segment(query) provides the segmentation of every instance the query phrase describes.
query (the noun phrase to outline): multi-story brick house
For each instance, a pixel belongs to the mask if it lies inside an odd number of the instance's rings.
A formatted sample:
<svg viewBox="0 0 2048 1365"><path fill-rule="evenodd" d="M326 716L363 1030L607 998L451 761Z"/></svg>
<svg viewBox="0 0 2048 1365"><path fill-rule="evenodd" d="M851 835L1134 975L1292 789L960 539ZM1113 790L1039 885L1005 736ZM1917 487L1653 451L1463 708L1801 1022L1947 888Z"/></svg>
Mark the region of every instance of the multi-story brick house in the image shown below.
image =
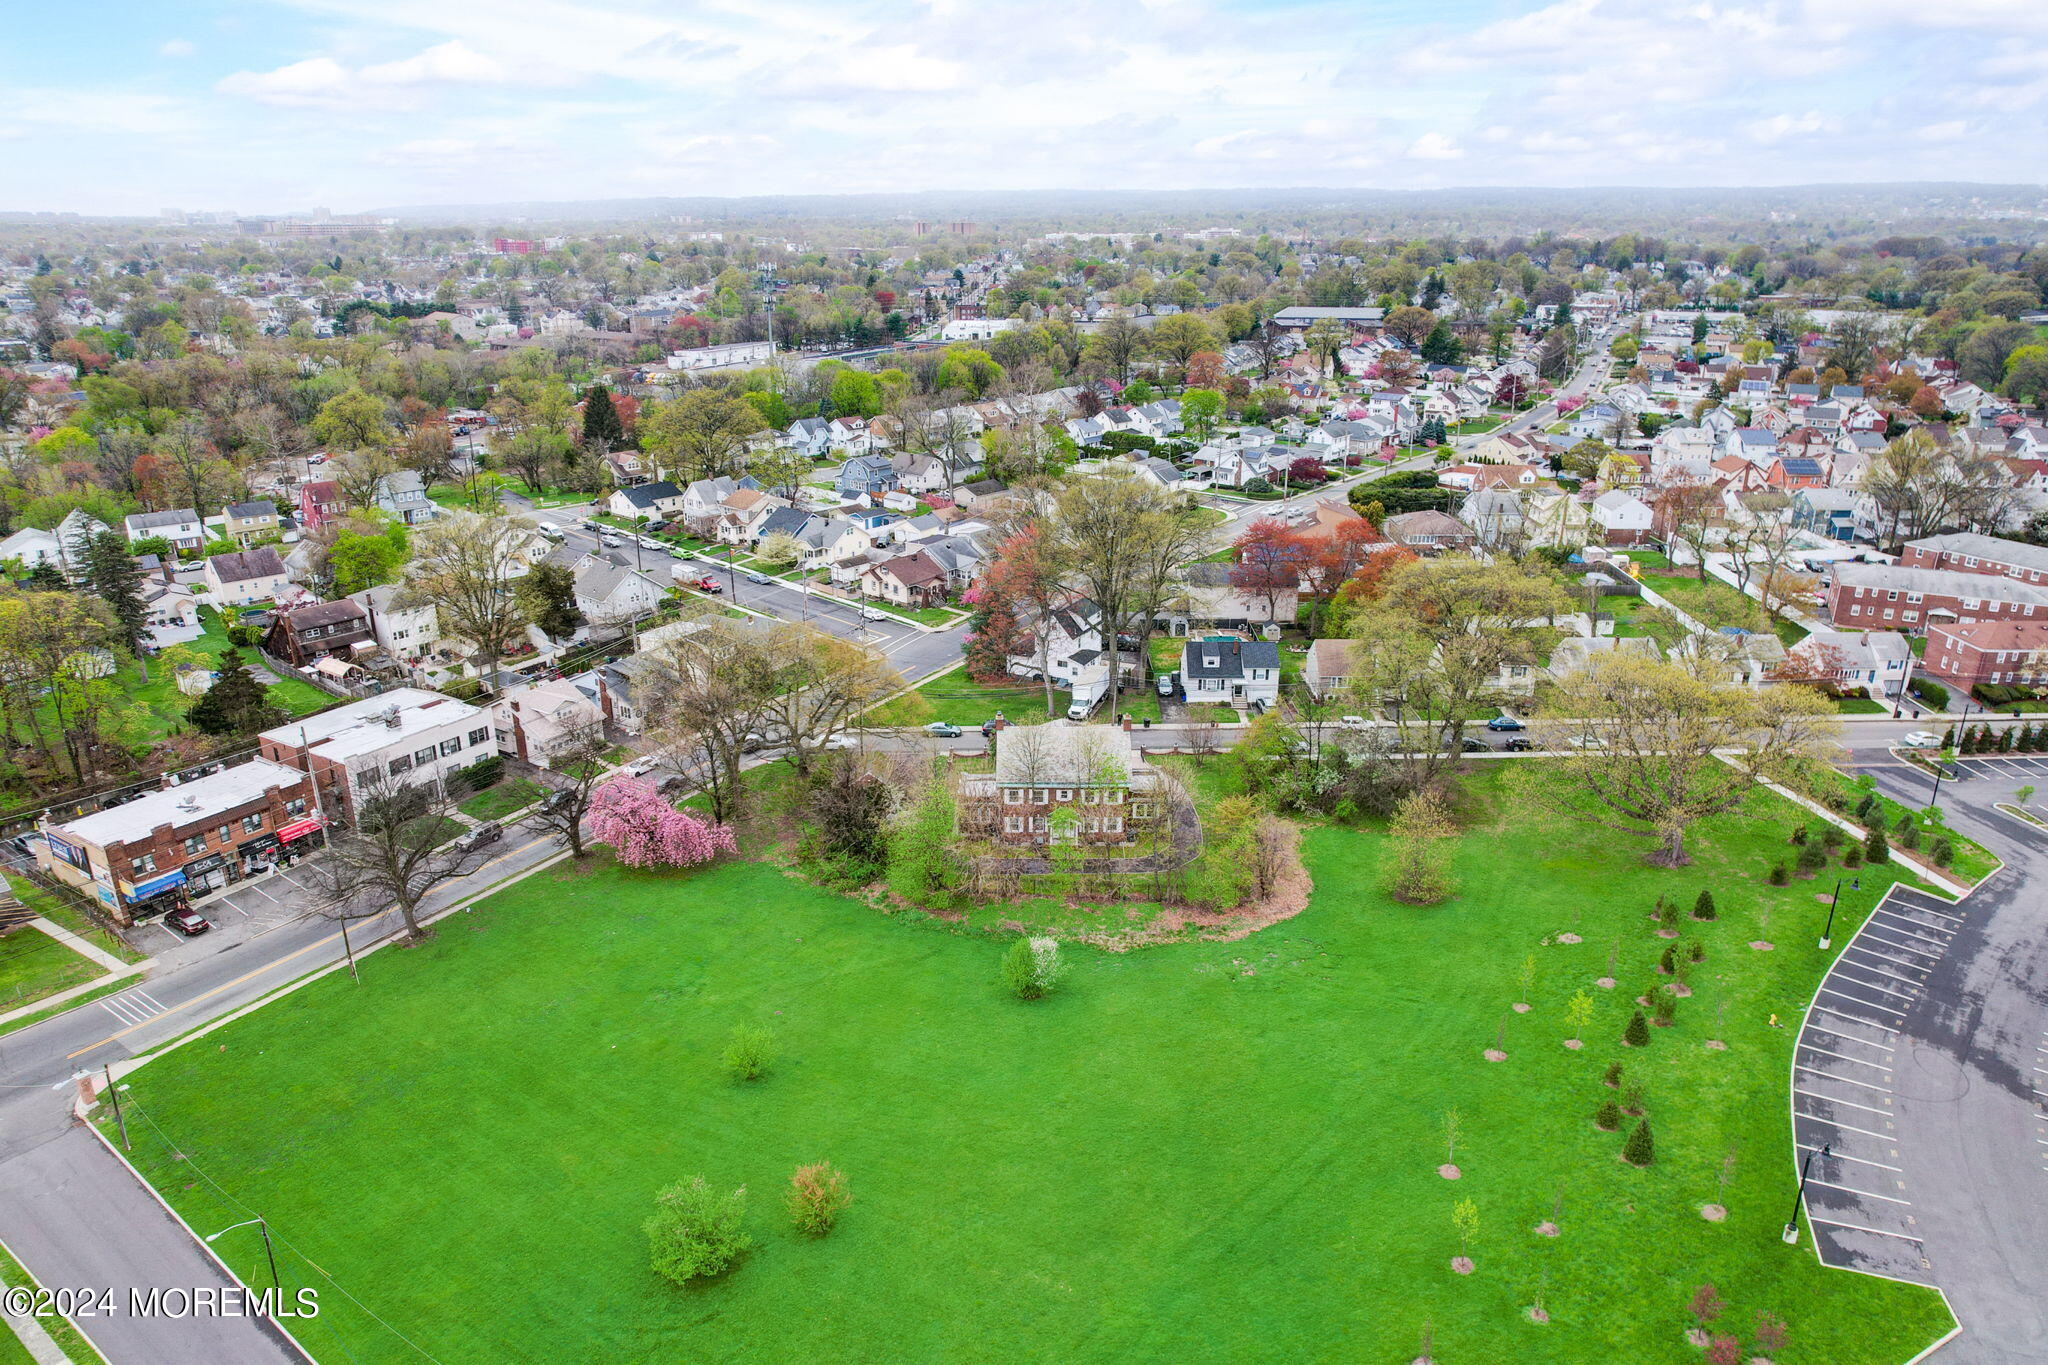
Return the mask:
<svg viewBox="0 0 2048 1365"><path fill-rule="evenodd" d="M962 829L986 834L998 843L1020 846L1072 843L1093 846L1133 844L1164 813L1160 771L1139 759L1127 733L1110 725L1005 727L997 732L995 773L965 777L961 783Z"/></svg>
<svg viewBox="0 0 2048 1365"><path fill-rule="evenodd" d="M45 872L95 898L124 926L190 905L192 900L289 861L317 843L322 824L306 774L260 757L249 763L164 789L59 825L44 826L36 855Z"/></svg>
<svg viewBox="0 0 2048 1365"><path fill-rule="evenodd" d="M2048 548L1974 533L1950 533L1907 542L1899 557L1900 566L1983 575L1998 575L2031 584L2048 585Z"/></svg>
<svg viewBox="0 0 2048 1365"><path fill-rule="evenodd" d="M1895 565L1846 563L1833 567L1827 605L1834 626L1844 629L1900 630L1909 634L1924 634L1932 624L2019 620L2038 617L2048 620L2048 585L2037 587L2002 576Z"/></svg>
<svg viewBox="0 0 2048 1365"><path fill-rule="evenodd" d="M1945 623L1929 626L1923 670L1966 689L1982 684L2036 687L2048 685L2048 621L1987 621L1968 623Z"/></svg>

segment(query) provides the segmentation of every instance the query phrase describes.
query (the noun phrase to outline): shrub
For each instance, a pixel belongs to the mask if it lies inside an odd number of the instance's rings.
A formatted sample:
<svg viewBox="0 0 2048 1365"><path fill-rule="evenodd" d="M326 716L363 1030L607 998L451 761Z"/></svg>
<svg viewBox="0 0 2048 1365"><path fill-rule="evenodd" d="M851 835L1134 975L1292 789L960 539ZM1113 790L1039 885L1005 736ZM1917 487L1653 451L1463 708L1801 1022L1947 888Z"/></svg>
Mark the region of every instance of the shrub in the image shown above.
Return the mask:
<svg viewBox="0 0 2048 1365"><path fill-rule="evenodd" d="M1603 1075L1603 1083L1611 1088L1618 1088L1622 1079L1624 1068L1620 1061L1614 1061L1609 1064Z"/></svg>
<svg viewBox="0 0 2048 1365"><path fill-rule="evenodd" d="M1933 709L1944 709L1949 699L1949 692L1945 685L1923 678L1915 679L1915 689L1923 700Z"/></svg>
<svg viewBox="0 0 2048 1365"><path fill-rule="evenodd" d="M657 1196L655 1212L643 1225L649 1244L653 1271L678 1285L721 1273L751 1246L751 1239L741 1228L745 1210L745 1187L723 1194L713 1190L701 1176L662 1190Z"/></svg>
<svg viewBox="0 0 2048 1365"><path fill-rule="evenodd" d="M1787 871L1783 864L1779 863L1774 865L1769 874L1768 879L1770 885L1777 886L1783 886L1788 884L1789 878Z"/></svg>
<svg viewBox="0 0 2048 1365"><path fill-rule="evenodd" d="M1865 795L1853 808L1851 813L1858 821L1868 823L1871 817L1879 808L1879 804L1875 795Z"/></svg>
<svg viewBox="0 0 2048 1365"><path fill-rule="evenodd" d="M1624 1030L1623 1039L1624 1044L1631 1047L1646 1047L1649 1042L1648 1026L1644 1015L1639 1008L1632 1015Z"/></svg>
<svg viewBox="0 0 2048 1365"><path fill-rule="evenodd" d="M1938 867L1947 868L1952 865L1954 858L1954 847L1950 840L1944 838L1937 841L1933 846L1931 853L1932 859Z"/></svg>
<svg viewBox="0 0 2048 1365"><path fill-rule="evenodd" d="M1710 921L1717 917L1717 907L1709 889L1703 889L1696 900L1692 912L1693 918L1697 920Z"/></svg>
<svg viewBox="0 0 2048 1365"><path fill-rule="evenodd" d="M1922 842L1921 834L1917 824L1908 821L1900 832L1899 847L1911 851L1919 849Z"/></svg>
<svg viewBox="0 0 2048 1365"><path fill-rule="evenodd" d="M1831 852L1841 847L1845 840L1845 836L1839 827L1831 824L1824 829L1822 836L1822 845Z"/></svg>
<svg viewBox="0 0 2048 1365"><path fill-rule="evenodd" d="M1704 943L1698 940L1692 940L1688 948L1688 960L1695 964L1702 962L1706 954Z"/></svg>
<svg viewBox="0 0 2048 1365"><path fill-rule="evenodd" d="M1622 1155L1624 1160L1637 1167L1645 1167L1655 1160L1654 1142L1649 1120L1645 1118L1640 1120L1625 1143Z"/></svg>
<svg viewBox="0 0 2048 1365"><path fill-rule="evenodd" d="M502 755L490 755L452 774L454 781L463 785L473 792L482 792L503 780L505 763Z"/></svg>
<svg viewBox="0 0 2048 1365"><path fill-rule="evenodd" d="M1743 1355L1740 1341L1735 1336L1720 1334L1712 1337L1706 1348L1704 1357L1705 1365L1742 1365Z"/></svg>
<svg viewBox="0 0 2048 1365"><path fill-rule="evenodd" d="M1814 841L1801 846L1796 862L1796 868L1800 876L1809 878L1817 874L1827 864L1827 856L1823 847Z"/></svg>
<svg viewBox="0 0 2048 1365"><path fill-rule="evenodd" d="M1803 846L1809 842L1809 829L1804 823L1794 828L1789 838L1790 844Z"/></svg>
<svg viewBox="0 0 2048 1365"><path fill-rule="evenodd" d="M1655 991L1652 997L1652 1010L1655 1023L1661 1027L1668 1027L1674 1022L1677 1003L1677 997L1667 991Z"/></svg>
<svg viewBox="0 0 2048 1365"><path fill-rule="evenodd" d="M1658 963L1657 970L1660 974L1669 975L1675 971L1676 965L1676 956L1675 945L1667 945L1662 952Z"/></svg>
<svg viewBox="0 0 2048 1365"><path fill-rule="evenodd" d="M722 1055L722 1065L729 1078L736 1082L750 1082L764 1077L772 1067L775 1058L774 1035L768 1030L743 1024L732 1030Z"/></svg>
<svg viewBox="0 0 2048 1365"><path fill-rule="evenodd" d="M1061 961L1057 940L1047 937L1014 940L1005 954L1002 965L1002 978L1007 989L1020 1000L1036 1000L1050 994L1066 971Z"/></svg>
<svg viewBox="0 0 2048 1365"><path fill-rule="evenodd" d="M1864 846L1859 843L1853 843L1848 846L1843 858L1844 867L1853 869L1861 867L1865 860Z"/></svg>
<svg viewBox="0 0 2048 1365"><path fill-rule="evenodd" d="M1645 1112L1645 1096L1643 1088L1640 1084L1632 1083L1626 1087L1619 1105L1623 1113L1631 1117L1639 1117Z"/></svg>
<svg viewBox="0 0 2048 1365"><path fill-rule="evenodd" d="M1621 1112L1614 1100L1610 1098L1602 1103L1596 1110L1593 1119L1597 1127L1604 1131L1616 1131L1621 1124Z"/></svg>
<svg viewBox="0 0 2048 1365"><path fill-rule="evenodd" d="M1262 476L1255 476L1242 485L1242 491L1247 494L1260 495L1271 493L1273 489L1269 481Z"/></svg>
<svg viewBox="0 0 2048 1365"><path fill-rule="evenodd" d="M787 1203L794 1224L799 1231L812 1236L822 1236L831 1230L840 1214L852 1201L845 1175L826 1161L798 1166L792 1174Z"/></svg>

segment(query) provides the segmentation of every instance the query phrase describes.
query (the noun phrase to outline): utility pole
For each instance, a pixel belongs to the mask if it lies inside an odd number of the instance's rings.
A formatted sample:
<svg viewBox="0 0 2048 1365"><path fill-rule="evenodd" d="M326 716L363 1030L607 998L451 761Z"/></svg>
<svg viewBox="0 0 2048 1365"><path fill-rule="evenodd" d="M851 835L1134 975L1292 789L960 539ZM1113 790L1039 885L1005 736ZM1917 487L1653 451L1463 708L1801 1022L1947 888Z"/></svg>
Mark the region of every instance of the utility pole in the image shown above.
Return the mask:
<svg viewBox="0 0 2048 1365"><path fill-rule="evenodd" d="M1802 1164L1801 1172L1790 1217L1783 1230L1782 1239L1787 1245L1796 1245L1799 1239L1798 1216L1803 1203L1803 1193L1814 1156L1831 1156L1831 1144L1825 1144L1817 1153L1810 1151Z"/></svg>
<svg viewBox="0 0 2048 1365"><path fill-rule="evenodd" d="M133 1151L127 1132L118 1094L111 1073L110 1065L102 1065L106 1080L107 1090L117 1121L124 1151Z"/></svg>

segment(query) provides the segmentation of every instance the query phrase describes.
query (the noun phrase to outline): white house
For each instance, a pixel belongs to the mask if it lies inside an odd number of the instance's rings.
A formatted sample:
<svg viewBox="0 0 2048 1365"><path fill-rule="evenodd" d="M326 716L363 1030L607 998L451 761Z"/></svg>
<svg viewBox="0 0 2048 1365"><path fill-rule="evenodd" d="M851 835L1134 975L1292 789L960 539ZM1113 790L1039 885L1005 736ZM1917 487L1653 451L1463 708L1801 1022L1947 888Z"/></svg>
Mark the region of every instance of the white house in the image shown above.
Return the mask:
<svg viewBox="0 0 2048 1365"><path fill-rule="evenodd" d="M20 530L0 541L0 560L15 559L25 568L32 569L39 564L47 562L63 567L63 557L60 542L52 532L30 527Z"/></svg>
<svg viewBox="0 0 2048 1365"><path fill-rule="evenodd" d="M265 546L255 549L208 556L202 569L201 579L213 604L245 606L259 602L275 602L291 586L285 565L274 547Z"/></svg>
<svg viewBox="0 0 2048 1365"><path fill-rule="evenodd" d="M1205 702L1237 706L1272 705L1278 701L1280 672L1277 642L1268 641L1189 639L1183 647L1181 666L1181 686L1190 704Z"/></svg>
<svg viewBox="0 0 2048 1365"><path fill-rule="evenodd" d="M1653 509L1641 500L1621 490L1611 490L1594 499L1590 511L1591 524L1602 534L1603 543L1610 545L1629 545L1638 544L1649 538L1654 517Z"/></svg>
<svg viewBox="0 0 2048 1365"><path fill-rule="evenodd" d="M132 514L124 519L124 533L130 544L141 539L161 537L170 541L175 548L181 551L197 550L205 543L205 533L201 517L192 509L173 509L163 511Z"/></svg>
<svg viewBox="0 0 2048 1365"><path fill-rule="evenodd" d="M683 512L687 501L685 492L670 481L662 480L613 491L606 500L605 509L610 515L628 520L645 517L651 520L670 519Z"/></svg>

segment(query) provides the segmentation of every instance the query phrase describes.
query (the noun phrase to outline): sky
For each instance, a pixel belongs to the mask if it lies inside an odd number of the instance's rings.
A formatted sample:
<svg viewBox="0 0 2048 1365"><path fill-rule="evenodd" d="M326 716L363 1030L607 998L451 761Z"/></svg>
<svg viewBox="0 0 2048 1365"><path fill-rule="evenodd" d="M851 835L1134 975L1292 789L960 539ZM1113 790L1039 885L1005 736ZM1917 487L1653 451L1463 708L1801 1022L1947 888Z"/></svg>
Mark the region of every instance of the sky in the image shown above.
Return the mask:
<svg viewBox="0 0 2048 1365"><path fill-rule="evenodd" d="M89 10L24 5L8 20L0 114L0 209L152 214L163 208L350 212L404 205L638 197L938 190L1259 187L1427 188L1467 185L1743 185L1902 180L2048 181L2048 0L1429 0L213 0L109 0Z"/></svg>

